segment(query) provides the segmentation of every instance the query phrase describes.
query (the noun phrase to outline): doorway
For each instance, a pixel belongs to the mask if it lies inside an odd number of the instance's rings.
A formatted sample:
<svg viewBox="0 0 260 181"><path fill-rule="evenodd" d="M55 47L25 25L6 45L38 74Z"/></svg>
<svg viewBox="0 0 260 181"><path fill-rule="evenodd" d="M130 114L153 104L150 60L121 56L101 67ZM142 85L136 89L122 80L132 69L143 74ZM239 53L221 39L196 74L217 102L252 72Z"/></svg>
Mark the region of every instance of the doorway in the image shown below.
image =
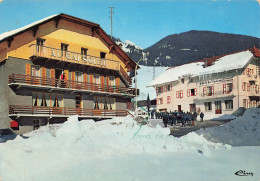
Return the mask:
<svg viewBox="0 0 260 181"><path fill-rule="evenodd" d="M190 104L190 111L191 113L196 111L196 104Z"/></svg>
<svg viewBox="0 0 260 181"><path fill-rule="evenodd" d="M222 114L222 112L221 101L215 101L215 114Z"/></svg>
<svg viewBox="0 0 260 181"><path fill-rule="evenodd" d="M181 105L178 105L178 112L181 112Z"/></svg>
<svg viewBox="0 0 260 181"><path fill-rule="evenodd" d="M75 98L76 104L76 113L80 115L81 115L82 109L82 95L76 95L76 100Z"/></svg>

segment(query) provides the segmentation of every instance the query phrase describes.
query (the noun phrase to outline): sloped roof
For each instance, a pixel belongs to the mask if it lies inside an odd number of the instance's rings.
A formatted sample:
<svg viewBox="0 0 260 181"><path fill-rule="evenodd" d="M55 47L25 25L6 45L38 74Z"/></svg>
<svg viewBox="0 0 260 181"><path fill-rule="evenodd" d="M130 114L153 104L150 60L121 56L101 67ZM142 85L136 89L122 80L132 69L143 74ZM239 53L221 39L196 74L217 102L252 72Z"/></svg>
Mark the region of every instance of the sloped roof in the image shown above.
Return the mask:
<svg viewBox="0 0 260 181"><path fill-rule="evenodd" d="M111 46L115 53L124 63L128 64L130 69L134 70L136 65L135 61L130 58L106 33L98 24L82 19L76 17L61 13L61 14L52 15L50 16L20 28L13 30L0 34L0 43L7 41L16 36L30 30L35 28L41 25L54 20L58 22L61 18L62 19L89 27L93 28L94 31L108 44L111 49Z"/></svg>
<svg viewBox="0 0 260 181"><path fill-rule="evenodd" d="M201 75L209 74L221 72L238 69L245 67L252 57L260 57L260 53L259 49L258 49L254 47L254 48L246 50L236 53L208 58L207 57L207 61L210 66L204 67L205 63L205 60L202 60L186 64L180 66L172 67L167 70L162 74L148 84L148 87L165 84L168 83L178 80L179 78L180 77L188 75L192 77L198 76Z"/></svg>

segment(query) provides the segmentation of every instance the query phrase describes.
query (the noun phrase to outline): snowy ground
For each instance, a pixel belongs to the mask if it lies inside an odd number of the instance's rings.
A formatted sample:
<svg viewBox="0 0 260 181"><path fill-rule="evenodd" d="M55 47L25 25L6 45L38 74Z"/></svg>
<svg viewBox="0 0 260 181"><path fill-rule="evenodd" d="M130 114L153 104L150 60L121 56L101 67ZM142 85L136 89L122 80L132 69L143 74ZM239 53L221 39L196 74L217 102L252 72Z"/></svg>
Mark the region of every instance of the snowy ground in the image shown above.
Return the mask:
<svg viewBox="0 0 260 181"><path fill-rule="evenodd" d="M259 164L260 160L260 146L251 146L233 147L229 145L221 143L214 143L207 140L203 136L193 132L180 138L169 136L170 130L159 125L154 128L145 125L143 126L138 125L131 117L123 118L116 118L99 122L95 122L92 120L84 120L79 122L77 116L73 116L66 122L59 126L48 126L42 127L38 130L28 134L29 139L23 139L20 137L6 143L0 144L0 180L5 181L47 181L45 180L69 181L73 180L82 181L88 180L95 181L105 180L122 181L148 181L197 180L203 181L214 180L218 181L221 180L260 180ZM244 170L254 174L247 176L238 176L234 173L240 170ZM240 121L235 127L244 127L245 121ZM259 122L258 118L250 118L250 122ZM260 132L255 132L251 134L252 138ZM255 115L260 113L259 108ZM242 135L237 135L239 139Z"/></svg>
<svg viewBox="0 0 260 181"><path fill-rule="evenodd" d="M147 98L148 93L151 100L155 98L156 98L156 92L154 88L152 87L147 88L148 83L152 81L153 79L154 71L154 67L152 66L142 66L141 64L139 71L138 69L137 82L138 89L140 89L140 94L138 98L138 100L146 100ZM157 77L164 72L165 72L166 69L168 69L168 67L155 67L155 77ZM135 83L133 83L132 87L135 87ZM134 77L133 80L134 82Z"/></svg>

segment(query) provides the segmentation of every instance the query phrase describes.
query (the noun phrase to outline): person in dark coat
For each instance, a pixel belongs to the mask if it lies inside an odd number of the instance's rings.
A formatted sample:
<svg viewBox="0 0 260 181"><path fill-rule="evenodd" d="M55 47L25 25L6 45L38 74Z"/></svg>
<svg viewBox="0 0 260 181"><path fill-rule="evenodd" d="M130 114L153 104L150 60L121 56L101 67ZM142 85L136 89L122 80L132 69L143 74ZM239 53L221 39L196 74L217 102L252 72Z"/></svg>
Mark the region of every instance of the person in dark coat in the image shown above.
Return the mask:
<svg viewBox="0 0 260 181"><path fill-rule="evenodd" d="M172 114L170 114L169 117L170 125L173 126L173 120L174 118Z"/></svg>
<svg viewBox="0 0 260 181"><path fill-rule="evenodd" d="M195 112L194 111L193 116L194 120L197 121L197 113Z"/></svg>
<svg viewBox="0 0 260 181"><path fill-rule="evenodd" d="M203 123L203 121L204 115L201 111L200 116L200 117Z"/></svg>
<svg viewBox="0 0 260 181"><path fill-rule="evenodd" d="M168 116L169 115L165 114L163 116L163 122L165 126L166 128L167 126L168 120Z"/></svg>
<svg viewBox="0 0 260 181"><path fill-rule="evenodd" d="M158 119L158 112L155 112L155 118Z"/></svg>
<svg viewBox="0 0 260 181"><path fill-rule="evenodd" d="M154 110L152 110L151 113L151 119L154 119Z"/></svg>

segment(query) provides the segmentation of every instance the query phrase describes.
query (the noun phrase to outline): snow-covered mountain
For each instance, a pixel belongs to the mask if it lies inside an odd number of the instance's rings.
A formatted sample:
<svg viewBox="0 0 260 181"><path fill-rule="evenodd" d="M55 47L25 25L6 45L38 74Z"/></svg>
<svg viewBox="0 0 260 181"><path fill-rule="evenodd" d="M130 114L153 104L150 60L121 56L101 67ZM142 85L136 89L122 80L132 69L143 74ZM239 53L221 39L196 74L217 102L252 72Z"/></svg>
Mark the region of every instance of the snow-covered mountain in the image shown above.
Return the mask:
<svg viewBox="0 0 260 181"><path fill-rule="evenodd" d="M232 53L251 48L255 45L258 48L260 48L260 39L255 37L249 36L215 32L209 31L198 31L192 30L184 33L169 35L147 48L143 49L136 45L132 42L127 40L128 41L123 42L119 39L115 39L119 45L121 43L124 51L136 62L140 59L144 52L149 54L147 57L147 61L140 62L141 65L156 66L175 66L200 60L210 57Z"/></svg>

